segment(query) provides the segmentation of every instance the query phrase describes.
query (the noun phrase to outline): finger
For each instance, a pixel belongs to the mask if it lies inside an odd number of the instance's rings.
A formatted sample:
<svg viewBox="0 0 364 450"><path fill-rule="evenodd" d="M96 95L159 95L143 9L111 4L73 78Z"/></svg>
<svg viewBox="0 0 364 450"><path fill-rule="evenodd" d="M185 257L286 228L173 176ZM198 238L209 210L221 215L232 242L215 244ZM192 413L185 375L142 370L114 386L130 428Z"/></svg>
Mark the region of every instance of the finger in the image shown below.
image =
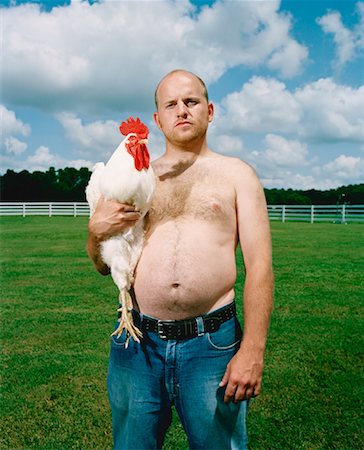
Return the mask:
<svg viewBox="0 0 364 450"><path fill-rule="evenodd" d="M135 206L127 204L120 204L120 207L122 211L127 212L135 212Z"/></svg>
<svg viewBox="0 0 364 450"><path fill-rule="evenodd" d="M227 385L229 378L229 366L227 366L226 370L222 379L220 383L219 384L220 387L223 387Z"/></svg>
<svg viewBox="0 0 364 450"><path fill-rule="evenodd" d="M252 397L256 397L260 394L260 390L261 388L260 384L257 384L254 388L253 390Z"/></svg>
<svg viewBox="0 0 364 450"><path fill-rule="evenodd" d="M225 391L224 397L224 401L225 403L229 403L235 396L236 391L237 387L236 385L233 385L229 383L228 384Z"/></svg>
<svg viewBox="0 0 364 450"><path fill-rule="evenodd" d="M246 399L250 399L253 395L254 391L254 387L250 387L246 389L244 398Z"/></svg>
<svg viewBox="0 0 364 450"><path fill-rule="evenodd" d="M245 386L238 386L238 387L235 394L234 401L235 402L241 401L245 399L246 397L246 391Z"/></svg>
<svg viewBox="0 0 364 450"><path fill-rule="evenodd" d="M135 207L136 206L125 203L120 202L114 199L106 199L101 193L99 200L100 203L106 203L110 205L112 205L120 211L127 212L133 212L135 211Z"/></svg>
<svg viewBox="0 0 364 450"><path fill-rule="evenodd" d="M133 222L134 221L138 221L140 219L141 215L139 212L128 212L123 214L123 218L124 220Z"/></svg>

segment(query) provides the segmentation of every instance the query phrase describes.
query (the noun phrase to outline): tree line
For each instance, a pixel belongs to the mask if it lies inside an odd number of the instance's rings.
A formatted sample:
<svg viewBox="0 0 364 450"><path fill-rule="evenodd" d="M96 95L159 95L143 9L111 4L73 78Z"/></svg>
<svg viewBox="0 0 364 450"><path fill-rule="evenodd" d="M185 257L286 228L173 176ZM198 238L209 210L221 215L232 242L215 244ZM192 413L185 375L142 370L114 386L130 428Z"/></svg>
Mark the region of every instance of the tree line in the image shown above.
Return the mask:
<svg viewBox="0 0 364 450"><path fill-rule="evenodd" d="M50 202L65 201L82 202L86 201L85 192L86 187L91 174L89 168L83 168L77 169L68 167L56 170L54 167L50 167L47 171L43 172L39 171L35 171L31 173L26 170L16 172L12 170L7 170L5 174L0 176L0 197L2 202ZM322 191L314 189L306 190L284 189L264 189L267 201L269 205L287 204L306 204L323 205L348 203L346 204L364 204L364 184L355 184Z"/></svg>

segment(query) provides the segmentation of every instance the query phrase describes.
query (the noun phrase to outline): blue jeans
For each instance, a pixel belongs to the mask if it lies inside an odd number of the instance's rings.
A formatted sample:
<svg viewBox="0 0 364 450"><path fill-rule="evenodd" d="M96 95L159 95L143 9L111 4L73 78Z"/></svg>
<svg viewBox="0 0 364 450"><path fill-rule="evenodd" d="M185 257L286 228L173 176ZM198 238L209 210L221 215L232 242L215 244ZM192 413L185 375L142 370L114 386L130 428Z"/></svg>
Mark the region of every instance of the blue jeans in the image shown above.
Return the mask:
<svg viewBox="0 0 364 450"><path fill-rule="evenodd" d="M239 323L235 317L221 324L219 330L213 333L203 333L203 319L199 316L197 320L200 336L185 340L162 340L157 333L143 331L143 336L140 345L131 339L125 349L125 334L112 338L107 383L109 399L112 413L114 448L120 450L142 450L161 449L166 431L171 422L171 406L174 404L188 438L190 449L233 449L245 449L247 444L246 417L248 406L248 401L225 404L223 400L224 388L218 387L227 365L239 347L242 334Z"/></svg>

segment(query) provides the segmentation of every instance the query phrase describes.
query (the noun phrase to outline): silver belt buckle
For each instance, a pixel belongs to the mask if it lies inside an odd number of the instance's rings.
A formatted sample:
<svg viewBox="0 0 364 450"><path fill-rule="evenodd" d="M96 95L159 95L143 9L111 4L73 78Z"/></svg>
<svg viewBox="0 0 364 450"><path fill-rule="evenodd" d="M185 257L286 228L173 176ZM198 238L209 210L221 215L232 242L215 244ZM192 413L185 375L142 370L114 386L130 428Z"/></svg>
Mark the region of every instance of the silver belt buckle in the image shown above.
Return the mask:
<svg viewBox="0 0 364 450"><path fill-rule="evenodd" d="M167 339L167 337L164 333L163 328L163 321L158 321L157 324L157 332L160 338L163 340Z"/></svg>

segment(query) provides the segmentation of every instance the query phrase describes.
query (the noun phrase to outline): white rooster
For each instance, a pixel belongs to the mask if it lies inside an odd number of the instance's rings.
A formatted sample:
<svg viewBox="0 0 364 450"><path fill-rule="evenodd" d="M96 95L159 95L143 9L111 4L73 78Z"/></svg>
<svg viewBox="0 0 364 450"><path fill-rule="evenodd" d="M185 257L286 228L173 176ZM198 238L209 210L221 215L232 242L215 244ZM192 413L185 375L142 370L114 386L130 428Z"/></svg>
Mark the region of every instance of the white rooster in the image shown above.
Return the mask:
<svg viewBox="0 0 364 450"><path fill-rule="evenodd" d="M126 137L120 144L106 164L100 162L95 165L86 190L86 197L90 207L90 214L93 215L101 194L108 200L113 200L132 205L141 213L141 219L131 228L102 242L101 247L101 255L104 262L109 266L112 278L119 290L119 299L121 316L119 325L113 334L120 336L125 328L127 337L126 346L131 336L138 343L142 333L133 323L132 311L132 301L129 291L133 282L134 271L142 250L144 237L143 219L150 206L155 188L155 176L150 161L148 150L146 146L149 131L146 125L141 122L139 118L135 120L131 117L120 125L120 132Z"/></svg>

